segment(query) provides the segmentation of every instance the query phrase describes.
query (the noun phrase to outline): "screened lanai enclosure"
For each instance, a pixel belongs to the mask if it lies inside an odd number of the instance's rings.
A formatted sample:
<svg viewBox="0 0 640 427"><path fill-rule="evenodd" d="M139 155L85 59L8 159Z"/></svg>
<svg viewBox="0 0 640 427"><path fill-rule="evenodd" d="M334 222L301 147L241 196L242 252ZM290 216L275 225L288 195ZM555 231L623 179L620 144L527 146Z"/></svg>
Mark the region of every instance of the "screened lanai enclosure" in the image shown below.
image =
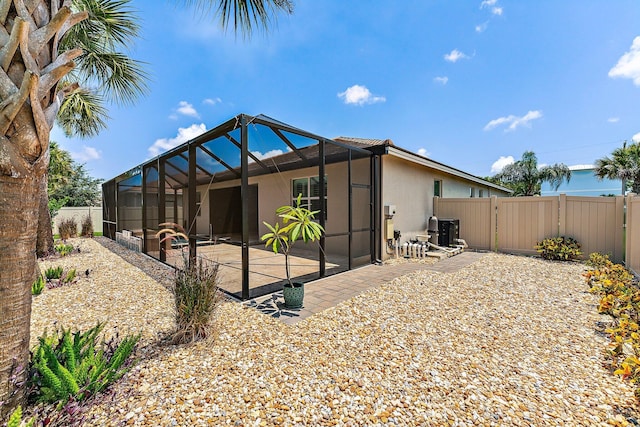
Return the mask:
<svg viewBox="0 0 640 427"><path fill-rule="evenodd" d="M165 263L180 266L187 255L220 263L220 289L244 300L279 290L286 276L283 255L274 253L261 242L260 236L268 231L262 221L273 224L277 220L276 207L293 203L300 195L303 205L318 211L316 219L327 230L319 242L304 243L299 240L292 249L291 272L295 280L305 282L370 263L375 259L378 196L380 155L374 146L356 142L341 142L314 135L263 115L251 116L241 114L194 139L136 167L103 184L103 227L105 235L113 239L120 233L140 238L143 252ZM158 233L166 222L184 227L188 239L166 239Z"/></svg>

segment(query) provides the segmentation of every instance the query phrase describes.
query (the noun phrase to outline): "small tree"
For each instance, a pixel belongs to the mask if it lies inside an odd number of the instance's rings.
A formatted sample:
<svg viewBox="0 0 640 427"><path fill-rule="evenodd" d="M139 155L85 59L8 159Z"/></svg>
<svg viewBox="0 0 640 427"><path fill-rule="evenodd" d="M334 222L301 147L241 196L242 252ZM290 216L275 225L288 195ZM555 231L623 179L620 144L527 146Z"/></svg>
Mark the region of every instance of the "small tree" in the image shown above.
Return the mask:
<svg viewBox="0 0 640 427"><path fill-rule="evenodd" d="M596 160L594 173L597 178L602 179L606 178L611 179L619 179L627 182L627 186L636 194L640 194L640 143L637 142L627 146L626 141L622 148L618 148L613 151L610 158L606 156L600 159Z"/></svg>
<svg viewBox="0 0 640 427"><path fill-rule="evenodd" d="M569 182L571 177L571 171L566 165L559 163L552 165L539 168L537 162L537 158L534 152L526 151L523 155L521 160L515 162L504 167L502 171L494 176L492 182L496 180L514 191L513 196L531 196L541 194L541 182L549 182L555 192L564 181Z"/></svg>
<svg viewBox="0 0 640 427"><path fill-rule="evenodd" d="M282 220L283 226L277 221L274 226L264 221L262 222L270 231L261 237L261 241L266 241L265 246L271 247L274 253L282 252L285 257L285 266L287 281L290 286L293 287L290 274L290 262L289 258L291 250L296 241L300 238L306 243L320 239L324 230L322 226L314 221L315 215L320 211L311 211L304 207L300 206L301 200L301 195L299 195L294 206L285 205L277 209L276 213Z"/></svg>

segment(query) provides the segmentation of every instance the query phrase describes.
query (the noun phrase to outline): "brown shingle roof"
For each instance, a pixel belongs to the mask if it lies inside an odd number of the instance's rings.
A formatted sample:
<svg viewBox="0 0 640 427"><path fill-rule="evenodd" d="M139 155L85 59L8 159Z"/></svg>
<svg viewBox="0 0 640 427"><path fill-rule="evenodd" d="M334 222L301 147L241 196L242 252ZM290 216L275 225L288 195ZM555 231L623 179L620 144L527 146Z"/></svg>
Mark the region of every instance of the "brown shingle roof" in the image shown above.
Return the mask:
<svg viewBox="0 0 640 427"><path fill-rule="evenodd" d="M340 136L333 139L340 142L362 148L370 147L375 146L394 146L393 140L387 139L384 140L378 139L361 138Z"/></svg>

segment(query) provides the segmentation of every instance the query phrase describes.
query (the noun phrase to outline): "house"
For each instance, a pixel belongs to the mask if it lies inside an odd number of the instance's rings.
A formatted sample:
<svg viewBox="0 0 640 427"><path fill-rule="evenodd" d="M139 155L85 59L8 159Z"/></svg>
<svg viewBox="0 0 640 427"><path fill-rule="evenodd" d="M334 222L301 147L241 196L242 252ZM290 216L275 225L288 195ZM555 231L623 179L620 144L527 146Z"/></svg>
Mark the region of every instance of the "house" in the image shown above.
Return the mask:
<svg viewBox="0 0 640 427"><path fill-rule="evenodd" d="M190 141L138 166L103 184L103 233L113 239L122 229L141 239L143 252L169 264L179 263L183 248L188 247L191 255L215 260L222 269L222 289L245 299L267 293L279 287L284 271L282 258L265 249L259 237L267 231L262 221L276 222L276 207L292 203L301 194L303 204L318 212L317 219L327 230L318 245L296 245L292 266L292 276L307 280L350 269L387 258L387 238L399 229L406 239L425 232L429 217L433 214L433 197L483 197L508 195L510 190L396 146L393 141L342 137L331 139L318 136L263 115L253 116L241 114ZM156 235L164 223L180 224L187 231L189 242L161 239ZM396 206L392 231L385 221L384 208L390 205Z"/></svg>
<svg viewBox="0 0 640 427"><path fill-rule="evenodd" d="M622 195L622 184L621 180L617 180L605 179L601 180L596 177L594 173L595 167L592 165L578 165L569 167L571 171L571 178L569 182L563 182L557 190L553 190L548 182L542 182L541 193L542 196L556 196L560 194L564 194L574 196L599 196Z"/></svg>

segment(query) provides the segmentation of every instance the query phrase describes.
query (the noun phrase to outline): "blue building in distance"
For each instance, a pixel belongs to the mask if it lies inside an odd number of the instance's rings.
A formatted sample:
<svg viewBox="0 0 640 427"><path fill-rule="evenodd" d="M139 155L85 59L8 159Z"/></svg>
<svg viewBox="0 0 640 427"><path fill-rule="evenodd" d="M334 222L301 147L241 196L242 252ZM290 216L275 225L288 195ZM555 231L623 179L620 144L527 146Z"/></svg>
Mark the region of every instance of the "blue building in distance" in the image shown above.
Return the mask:
<svg viewBox="0 0 640 427"><path fill-rule="evenodd" d="M571 178L569 183L563 182L560 186L557 191L553 191L548 183L543 182L541 188L541 196L552 196L561 194L565 194L569 196L597 196L622 195L622 184L621 180L613 180L607 179L599 180L594 174L594 167L591 165L580 165L569 167L572 173Z"/></svg>

